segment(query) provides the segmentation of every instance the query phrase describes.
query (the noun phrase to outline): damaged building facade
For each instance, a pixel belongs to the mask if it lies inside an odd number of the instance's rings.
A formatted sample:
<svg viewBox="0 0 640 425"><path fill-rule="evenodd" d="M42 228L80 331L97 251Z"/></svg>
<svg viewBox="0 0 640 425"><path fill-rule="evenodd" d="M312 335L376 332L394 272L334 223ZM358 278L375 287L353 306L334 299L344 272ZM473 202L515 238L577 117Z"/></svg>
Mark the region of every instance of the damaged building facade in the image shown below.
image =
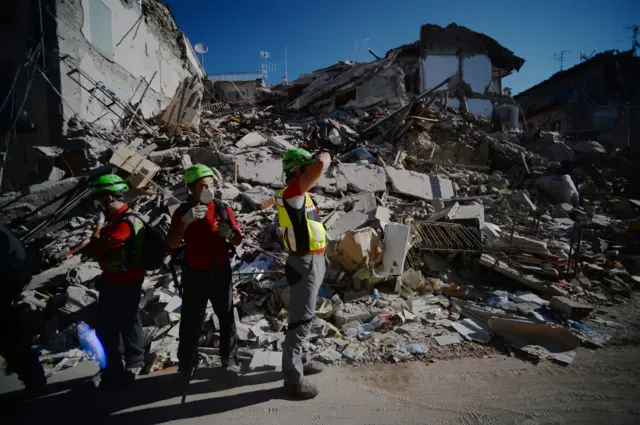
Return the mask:
<svg viewBox="0 0 640 425"><path fill-rule="evenodd" d="M7 43L2 69L3 95L7 97L16 71L22 64L26 68L17 78L14 103L17 111L23 96L28 92L22 114L28 125L18 126L18 138L10 144L6 169L4 173L5 189L17 189L42 177L42 170L38 170L38 161L43 156L32 146L45 145L56 146L68 132L67 126L71 118L91 122L105 129L111 129L126 126L132 113L146 117L155 116L167 105L184 79L195 75L201 77L205 75L187 38L178 28L168 7L159 1L109 0L44 0L40 1L8 2L3 11L3 18L8 24L2 26L3 38ZM13 111L5 107L1 120L10 124ZM34 55L33 63L38 69L31 68L27 56Z"/></svg>
<svg viewBox="0 0 640 425"><path fill-rule="evenodd" d="M256 99L257 91L259 87L265 87L264 79L264 75L259 73L238 72L228 73L208 74L207 79L203 81L205 88L205 103L225 102L234 103L251 102Z"/></svg>
<svg viewBox="0 0 640 425"><path fill-rule="evenodd" d="M620 52L614 51L605 51L573 67L559 72L548 79L516 95L515 99L521 107L528 128L560 132L586 140L594 140L613 148L623 148L628 146L633 152L640 152L640 83L637 76L640 75L640 57L635 56L633 51Z"/></svg>
<svg viewBox="0 0 640 425"><path fill-rule="evenodd" d="M377 60L367 63L357 63L345 61L300 77L286 88L291 101L290 107L296 110L333 110L343 108L365 109L374 106L394 108L406 104L409 98L408 94L419 94L433 89L445 80L450 79L444 86L437 87L435 93L442 98L441 102L454 108L487 118L500 117L509 122L511 126L517 128L517 107L511 96L503 96L502 79L521 68L525 61L490 37L455 24L444 27L428 24L421 27L419 41L390 50L383 59L372 53Z"/></svg>

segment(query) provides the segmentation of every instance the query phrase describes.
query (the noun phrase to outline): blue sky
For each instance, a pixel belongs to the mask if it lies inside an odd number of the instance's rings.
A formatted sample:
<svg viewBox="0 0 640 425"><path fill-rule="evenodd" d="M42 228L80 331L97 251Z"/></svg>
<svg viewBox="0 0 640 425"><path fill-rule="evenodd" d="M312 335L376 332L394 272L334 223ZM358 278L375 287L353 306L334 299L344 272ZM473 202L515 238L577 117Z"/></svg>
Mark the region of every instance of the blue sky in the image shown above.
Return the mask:
<svg viewBox="0 0 640 425"><path fill-rule="evenodd" d="M391 48L417 40L421 24L432 23L444 26L453 22L487 34L526 60L520 72L506 78L504 85L512 88L517 93L546 79L559 69L559 64L551 59L554 52L573 51L566 58L565 68L578 63L580 51L588 53L612 49L628 50L631 44L630 40L619 41L632 35L624 27L640 23L640 0L563 0L511 1L471 0L443 1L421 0L387 0L261 1L247 0L239 2L206 0L168 0L178 24L193 44L200 42L208 45L210 51L205 57L206 72L251 72L259 70L261 63L260 50L269 50L276 70L269 75L269 83L279 82L284 74L284 51L288 48L288 72L290 82L302 73L328 66L340 60L353 60L356 36L359 40L355 59L368 62L373 57L364 51L365 45L382 56Z"/></svg>

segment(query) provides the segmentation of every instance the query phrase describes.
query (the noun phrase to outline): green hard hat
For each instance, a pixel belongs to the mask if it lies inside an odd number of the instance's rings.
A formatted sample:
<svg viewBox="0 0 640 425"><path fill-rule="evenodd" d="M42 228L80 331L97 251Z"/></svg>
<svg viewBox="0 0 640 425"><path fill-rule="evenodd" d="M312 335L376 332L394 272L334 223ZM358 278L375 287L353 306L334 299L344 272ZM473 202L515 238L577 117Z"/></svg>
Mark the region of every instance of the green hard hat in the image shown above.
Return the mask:
<svg viewBox="0 0 640 425"><path fill-rule="evenodd" d="M215 175L210 168L201 164L197 164L190 167L185 171L184 178L186 184L189 185L195 182L200 179L207 177L212 177L215 181L216 179Z"/></svg>
<svg viewBox="0 0 640 425"><path fill-rule="evenodd" d="M104 192L121 192L128 191L129 188L125 181L119 176L114 174L108 174L101 176L92 182L92 187L91 194L93 195L98 194Z"/></svg>
<svg viewBox="0 0 640 425"><path fill-rule="evenodd" d="M291 149L286 152L283 159L283 169L287 171L298 166L310 164L315 161L315 156L309 152L305 150L300 148Z"/></svg>

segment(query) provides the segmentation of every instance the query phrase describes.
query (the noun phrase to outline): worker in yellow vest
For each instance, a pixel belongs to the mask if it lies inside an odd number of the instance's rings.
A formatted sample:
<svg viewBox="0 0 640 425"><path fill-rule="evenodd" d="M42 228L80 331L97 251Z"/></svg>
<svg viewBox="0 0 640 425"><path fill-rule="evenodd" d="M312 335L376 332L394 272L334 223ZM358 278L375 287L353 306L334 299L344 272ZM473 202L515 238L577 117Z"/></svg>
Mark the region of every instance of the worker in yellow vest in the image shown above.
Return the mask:
<svg viewBox="0 0 640 425"><path fill-rule="evenodd" d="M301 399L310 399L316 397L319 391L315 385L304 379L304 376L320 372L324 369L322 363L305 361L303 344L311 329L314 320L317 295L324 278L326 267L324 255L326 244L326 236L324 226L320 221L317 208L307 191L313 187L328 168L331 162L331 156L325 152L316 156L303 149L291 149L284 155L283 168L286 176L287 186L278 193L275 200L277 208L280 226L284 232L283 241L289 253L284 274L290 286L290 303L288 319L288 326L283 347L283 359L284 389L290 396Z"/></svg>

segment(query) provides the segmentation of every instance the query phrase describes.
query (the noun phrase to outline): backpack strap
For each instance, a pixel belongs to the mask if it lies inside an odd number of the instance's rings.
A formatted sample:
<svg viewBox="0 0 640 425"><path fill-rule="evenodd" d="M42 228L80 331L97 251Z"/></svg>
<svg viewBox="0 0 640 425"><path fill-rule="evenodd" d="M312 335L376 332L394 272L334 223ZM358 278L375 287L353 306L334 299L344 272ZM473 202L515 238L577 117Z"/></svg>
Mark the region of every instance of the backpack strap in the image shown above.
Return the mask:
<svg viewBox="0 0 640 425"><path fill-rule="evenodd" d="M230 223L229 217L227 212L228 204L227 204L221 200L216 198L213 199L215 200L213 200L217 214L221 220L222 221L228 223Z"/></svg>
<svg viewBox="0 0 640 425"><path fill-rule="evenodd" d="M136 233L135 231L135 227L131 219L132 218L138 219L142 222L144 227L148 226L147 225L146 221L136 212L129 208L121 217L116 223L125 222L129 226L130 230L130 235L124 243L124 247L126 251L126 256L125 265L131 266L133 265L134 253L135 246L134 245Z"/></svg>

